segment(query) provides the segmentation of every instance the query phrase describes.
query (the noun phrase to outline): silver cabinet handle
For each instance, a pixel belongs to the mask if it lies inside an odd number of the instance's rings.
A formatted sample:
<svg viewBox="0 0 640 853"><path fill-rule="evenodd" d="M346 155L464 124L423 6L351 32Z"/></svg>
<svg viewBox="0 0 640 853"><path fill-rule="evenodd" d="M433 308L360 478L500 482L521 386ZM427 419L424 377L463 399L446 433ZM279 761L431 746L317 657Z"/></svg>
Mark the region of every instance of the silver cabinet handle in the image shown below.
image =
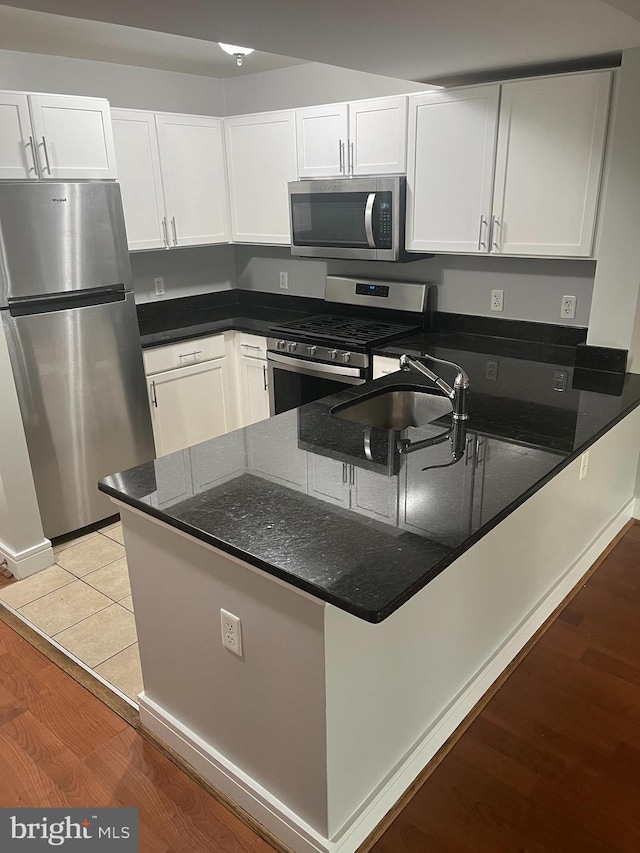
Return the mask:
<svg viewBox="0 0 640 853"><path fill-rule="evenodd" d="M179 354L178 358L184 358L192 356L196 356L200 354L201 354L202 351L193 351L187 353Z"/></svg>
<svg viewBox="0 0 640 853"><path fill-rule="evenodd" d="M162 217L162 225L164 237L165 247L167 249L171 248L170 247L167 228L167 224L166 217Z"/></svg>
<svg viewBox="0 0 640 853"><path fill-rule="evenodd" d="M258 345L253 345L246 343L242 343L241 346L247 349L251 349L260 350L260 346Z"/></svg>
<svg viewBox="0 0 640 853"><path fill-rule="evenodd" d="M343 469L343 483L347 483L347 463L343 463L342 465Z"/></svg>
<svg viewBox="0 0 640 853"><path fill-rule="evenodd" d="M478 246L479 252L483 248L488 251L488 246L486 240L486 235L484 240L483 237L483 232L486 226L488 230L488 219L482 215L480 217L479 235L478 240Z"/></svg>
<svg viewBox="0 0 640 853"><path fill-rule="evenodd" d="M46 167L49 175L51 175L51 169L49 159L45 136L42 137L42 142L45 158Z"/></svg>
<svg viewBox="0 0 640 853"><path fill-rule="evenodd" d="M349 172L352 176L354 172L354 143L350 141L349 146Z"/></svg>
<svg viewBox="0 0 640 853"><path fill-rule="evenodd" d="M368 245L371 248L376 248L373 232L373 224L372 220L374 204L375 203L376 193L369 193L365 208L365 229Z"/></svg>
<svg viewBox="0 0 640 853"><path fill-rule="evenodd" d="M484 460L486 440L482 438L476 438L476 468L480 466Z"/></svg>
<svg viewBox="0 0 640 853"><path fill-rule="evenodd" d="M267 381L267 369L266 365L263 365L263 378L264 390L266 391L268 390Z"/></svg>
<svg viewBox="0 0 640 853"><path fill-rule="evenodd" d="M174 244L174 246L177 246L178 244L176 228L176 220L174 215L171 220L173 236Z"/></svg>
<svg viewBox="0 0 640 853"><path fill-rule="evenodd" d="M35 173L36 177L37 177L39 173L38 166L37 156L36 152L36 148L33 137L29 135L29 145L30 145L33 162L33 169Z"/></svg>
<svg viewBox="0 0 640 853"><path fill-rule="evenodd" d="M350 485L354 485L355 483L355 469L353 465L349 465L349 481Z"/></svg>
<svg viewBox="0 0 640 853"><path fill-rule="evenodd" d="M494 216L493 219L491 239L491 248L496 251L500 251L501 246L502 230L502 226L498 218Z"/></svg>
<svg viewBox="0 0 640 853"><path fill-rule="evenodd" d="M152 397L152 401L153 404L157 409L158 405L157 400L156 385L155 381L152 380L151 385Z"/></svg>
<svg viewBox="0 0 640 853"><path fill-rule="evenodd" d="M344 173L344 144L342 140L338 140L339 148L339 170L341 174Z"/></svg>

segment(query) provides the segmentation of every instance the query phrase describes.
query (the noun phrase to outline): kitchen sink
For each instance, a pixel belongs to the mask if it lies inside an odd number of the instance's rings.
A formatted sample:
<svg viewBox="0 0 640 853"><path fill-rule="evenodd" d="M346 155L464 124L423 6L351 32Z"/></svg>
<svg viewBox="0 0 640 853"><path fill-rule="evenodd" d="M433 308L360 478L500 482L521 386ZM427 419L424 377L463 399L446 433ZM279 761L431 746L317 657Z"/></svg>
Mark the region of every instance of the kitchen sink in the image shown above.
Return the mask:
<svg viewBox="0 0 640 853"><path fill-rule="evenodd" d="M378 391L352 402L342 404L332 409L332 414L339 418L368 426L394 430L403 430L409 427L420 427L452 413L452 404L448 397L416 388L395 388Z"/></svg>

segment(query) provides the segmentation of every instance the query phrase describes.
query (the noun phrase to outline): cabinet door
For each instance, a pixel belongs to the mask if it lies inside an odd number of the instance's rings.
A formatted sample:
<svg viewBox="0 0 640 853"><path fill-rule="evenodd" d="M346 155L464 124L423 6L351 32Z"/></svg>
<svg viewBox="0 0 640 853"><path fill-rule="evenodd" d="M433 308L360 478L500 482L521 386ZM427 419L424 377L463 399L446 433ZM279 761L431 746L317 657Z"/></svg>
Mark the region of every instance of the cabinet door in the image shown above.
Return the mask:
<svg viewBox="0 0 640 853"><path fill-rule="evenodd" d="M462 459L449 467L439 468L435 466L448 464L452 458L451 449L448 442L417 450L407 455L404 471L406 488L401 490L402 500L399 526L452 546L458 544L471 533L473 526L473 499L476 461L474 452L476 439L475 434L467 433L466 452ZM439 431L438 427L432 426L413 431L412 441L432 437Z"/></svg>
<svg viewBox="0 0 640 853"><path fill-rule="evenodd" d="M38 177L28 104L28 99L26 95L15 93L0 92L0 178L15 179L32 179Z"/></svg>
<svg viewBox="0 0 640 853"><path fill-rule="evenodd" d="M105 179L117 177L109 104L106 100L50 95L28 95L40 173L44 179Z"/></svg>
<svg viewBox="0 0 640 853"><path fill-rule="evenodd" d="M285 486L290 489L307 493L307 452L297 448L298 436L297 418L285 417L277 430L274 431L273 422L263 422L247 427L246 433L248 472L253 475Z"/></svg>
<svg viewBox="0 0 640 853"><path fill-rule="evenodd" d="M267 364L266 360L239 355L239 363L241 398L241 414L243 426L265 419L270 416L267 380Z"/></svg>
<svg viewBox="0 0 640 853"><path fill-rule="evenodd" d="M288 182L296 179L297 175L294 111L285 111L224 119L230 199L232 242L284 244L291 244L288 202Z"/></svg>
<svg viewBox="0 0 640 853"><path fill-rule="evenodd" d="M406 170L407 124L407 98L402 96L377 99L349 103L349 150L347 160L351 174L356 175L392 174L397 173L404 174Z"/></svg>
<svg viewBox="0 0 640 853"><path fill-rule="evenodd" d="M355 511L374 519L393 525L397 525L398 509L398 476L387 476L351 465L351 508Z"/></svg>
<svg viewBox="0 0 640 853"><path fill-rule="evenodd" d="M229 402L232 389L227 374L227 359L223 358L157 374L147 379L156 451L160 457L220 435L228 431L232 427Z"/></svg>
<svg viewBox="0 0 640 853"><path fill-rule="evenodd" d="M296 133L298 156L298 174L300 178L344 175L348 173L347 155L348 131L348 104L334 104L296 110Z"/></svg>
<svg viewBox="0 0 640 853"><path fill-rule="evenodd" d="M153 113L112 109L111 114L118 174L121 189L129 250L160 248L167 246L162 222L165 216L155 118Z"/></svg>
<svg viewBox="0 0 640 853"><path fill-rule="evenodd" d="M510 83L503 86L497 153L492 250L504 254L563 256L589 256L592 252L597 203L604 151L611 72L598 72Z"/></svg>
<svg viewBox="0 0 640 853"><path fill-rule="evenodd" d="M186 246L206 244L227 243L229 239L227 194L222 119L196 116L160 114L156 116L163 187L167 214L170 245L175 246Z"/></svg>
<svg viewBox="0 0 640 853"><path fill-rule="evenodd" d="M487 252L489 248L489 235L500 86L481 86L458 91L409 96L409 136L407 182L407 248L414 251L441 252Z"/></svg>
<svg viewBox="0 0 640 853"><path fill-rule="evenodd" d="M308 452L307 457L308 479L308 492L309 496L346 508L350 507L350 491L349 478L351 466L320 454Z"/></svg>

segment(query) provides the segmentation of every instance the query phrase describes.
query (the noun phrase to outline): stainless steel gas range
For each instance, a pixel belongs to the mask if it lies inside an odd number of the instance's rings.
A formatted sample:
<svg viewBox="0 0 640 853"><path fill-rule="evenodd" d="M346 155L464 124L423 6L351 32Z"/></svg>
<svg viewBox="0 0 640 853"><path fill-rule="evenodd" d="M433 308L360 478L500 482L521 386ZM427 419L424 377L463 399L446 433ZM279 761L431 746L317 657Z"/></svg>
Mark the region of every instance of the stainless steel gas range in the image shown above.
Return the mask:
<svg viewBox="0 0 640 853"><path fill-rule="evenodd" d="M273 327L267 343L270 403L270 413L274 415L316 400L340 390L341 386L362 384L372 377L372 349L385 343L423 328L429 317L429 286L421 283L391 282L330 276L325 282L325 306L328 312Z"/></svg>

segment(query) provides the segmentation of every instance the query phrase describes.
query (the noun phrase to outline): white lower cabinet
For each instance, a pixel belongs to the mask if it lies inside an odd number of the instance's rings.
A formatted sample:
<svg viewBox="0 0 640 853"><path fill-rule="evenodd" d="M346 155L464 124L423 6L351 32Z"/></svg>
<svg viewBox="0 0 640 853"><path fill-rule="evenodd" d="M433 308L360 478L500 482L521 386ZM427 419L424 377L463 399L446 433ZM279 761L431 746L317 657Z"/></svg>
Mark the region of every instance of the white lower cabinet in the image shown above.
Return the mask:
<svg viewBox="0 0 640 853"><path fill-rule="evenodd" d="M145 352L145 364L153 429L157 456L163 456L229 432L237 426L235 386L231 359L227 354L223 335L151 349Z"/></svg>
<svg viewBox="0 0 640 853"><path fill-rule="evenodd" d="M398 497L398 477L388 476L317 454L309 452L307 456L308 484L308 495L317 498L392 525L397 525Z"/></svg>
<svg viewBox="0 0 640 853"><path fill-rule="evenodd" d="M245 426L265 419L270 416L267 366L266 353L266 338L243 333L236 333L236 348L238 387L238 394L240 425Z"/></svg>

